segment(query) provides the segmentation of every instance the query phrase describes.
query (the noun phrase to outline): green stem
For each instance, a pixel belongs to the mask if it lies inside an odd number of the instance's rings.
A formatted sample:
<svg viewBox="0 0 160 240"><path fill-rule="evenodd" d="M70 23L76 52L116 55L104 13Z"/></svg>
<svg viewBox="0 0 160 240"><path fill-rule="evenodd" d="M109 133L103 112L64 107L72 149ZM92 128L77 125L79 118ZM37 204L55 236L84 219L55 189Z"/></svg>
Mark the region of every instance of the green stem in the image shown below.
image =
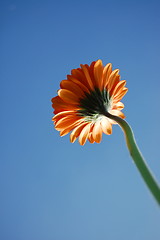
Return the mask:
<svg viewBox="0 0 160 240"><path fill-rule="evenodd" d="M109 118L110 118L118 123L124 132L127 146L129 150L130 154L136 165L140 173L151 192L159 204L160 204L160 187L153 176L146 163L136 143L133 132L131 128L127 122L119 117L109 114L111 113L105 112L104 115Z"/></svg>

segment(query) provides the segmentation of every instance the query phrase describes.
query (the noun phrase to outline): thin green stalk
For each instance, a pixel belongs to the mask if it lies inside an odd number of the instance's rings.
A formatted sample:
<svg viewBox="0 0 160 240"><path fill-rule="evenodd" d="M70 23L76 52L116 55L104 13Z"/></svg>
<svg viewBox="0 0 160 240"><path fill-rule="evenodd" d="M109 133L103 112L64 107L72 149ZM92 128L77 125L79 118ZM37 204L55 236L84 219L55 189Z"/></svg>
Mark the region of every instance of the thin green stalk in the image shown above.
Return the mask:
<svg viewBox="0 0 160 240"><path fill-rule="evenodd" d="M127 146L129 150L130 154L136 165L140 173L144 180L154 197L157 201L160 206L160 187L153 176L142 155L136 143L133 132L131 128L127 122L119 117L109 114L111 113L105 112L104 115L109 118L110 118L118 123L124 132L125 137Z"/></svg>

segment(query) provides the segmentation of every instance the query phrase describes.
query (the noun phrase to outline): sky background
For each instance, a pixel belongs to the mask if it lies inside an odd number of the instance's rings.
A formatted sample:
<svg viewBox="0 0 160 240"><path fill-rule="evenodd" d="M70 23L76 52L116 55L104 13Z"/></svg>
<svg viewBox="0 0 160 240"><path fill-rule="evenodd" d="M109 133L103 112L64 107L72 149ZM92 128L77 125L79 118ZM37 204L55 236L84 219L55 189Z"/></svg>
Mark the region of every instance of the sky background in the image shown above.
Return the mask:
<svg viewBox="0 0 160 240"><path fill-rule="evenodd" d="M113 126L113 134L109 136L104 135L101 144L92 144L88 143L82 147L76 141L73 145L69 141L69 135L61 138L52 123L53 110L51 106L51 98L57 95L59 84L73 68L78 68L80 64L90 64L93 60L102 59L104 64L111 62L114 68L120 68L121 79L127 80L128 93L122 101L125 105L124 111L127 120L133 128L138 144L148 164L160 183L160 153L159 149L160 121L159 95L160 83L160 2L155 0L115 1L102 0L96 1L70 1L28 0L14 1L2 0L0 4L0 94L1 112L0 124L1 132L0 169L0 240L7 240L129 240L160 240L160 210L144 183L130 157L127 149L122 130L117 126Z"/></svg>

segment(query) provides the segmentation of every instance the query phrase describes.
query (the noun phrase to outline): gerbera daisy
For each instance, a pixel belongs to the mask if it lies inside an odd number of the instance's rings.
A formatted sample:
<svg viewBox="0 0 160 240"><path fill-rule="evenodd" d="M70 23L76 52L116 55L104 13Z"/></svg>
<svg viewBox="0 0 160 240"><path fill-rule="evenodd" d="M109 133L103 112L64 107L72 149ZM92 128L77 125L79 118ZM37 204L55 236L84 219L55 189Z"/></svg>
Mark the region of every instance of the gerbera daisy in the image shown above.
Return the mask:
<svg viewBox="0 0 160 240"><path fill-rule="evenodd" d="M88 138L90 144L95 142L100 143L102 138L102 132L108 135L112 134L112 124L116 124L116 122L105 115L108 113L118 117L125 118L124 114L120 111L124 108L124 104L120 101L125 94L128 90L125 86L127 81L123 80L120 80L119 69L112 70L112 66L110 62L104 67L101 60L98 60L91 63L90 66L86 64L84 65L79 65L82 67L72 70L70 75L67 75L67 79L61 81L60 86L60 90L58 90L58 96L52 98L52 106L55 110L54 111L55 116L53 118L56 130L60 131L60 136L63 136L71 132L70 137L70 141L73 142L79 137L79 143L83 146Z"/></svg>
<svg viewBox="0 0 160 240"><path fill-rule="evenodd" d="M125 86L126 82L125 80L120 80L119 69L112 70L112 66L110 63L103 67L102 60L97 60L99 61L92 62L90 66L86 64L81 66L81 68L74 69L71 71L71 75L68 75L66 80L61 81L60 86L60 90L58 90L58 96L52 98L52 105L55 110L54 111L55 116L53 118L56 130L60 131L60 135L63 136L70 132L70 141L73 142L79 137L79 144L84 145L87 139L92 143L96 142L99 143L102 137L102 132L108 135L112 133L112 124L118 123L124 133L127 146L131 156L137 167L146 184L157 201L160 206L160 186L159 186L145 162L141 153L136 143L132 129L128 123L124 120L125 116L121 111L125 106L120 101L128 90Z"/></svg>

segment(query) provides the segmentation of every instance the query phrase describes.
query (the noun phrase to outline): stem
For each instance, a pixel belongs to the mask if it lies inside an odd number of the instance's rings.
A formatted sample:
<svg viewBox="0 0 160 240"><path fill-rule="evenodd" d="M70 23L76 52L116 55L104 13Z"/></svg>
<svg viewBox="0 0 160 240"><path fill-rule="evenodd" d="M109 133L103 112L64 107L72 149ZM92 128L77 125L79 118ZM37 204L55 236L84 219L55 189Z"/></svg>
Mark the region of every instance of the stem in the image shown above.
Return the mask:
<svg viewBox="0 0 160 240"><path fill-rule="evenodd" d="M142 177L153 195L157 201L160 206L160 187L153 176L146 163L136 143L133 132L131 128L128 123L124 120L117 116L111 115L110 113L106 112L105 111L104 115L109 118L110 118L118 123L124 132L125 137L127 146L131 156L135 163Z"/></svg>

